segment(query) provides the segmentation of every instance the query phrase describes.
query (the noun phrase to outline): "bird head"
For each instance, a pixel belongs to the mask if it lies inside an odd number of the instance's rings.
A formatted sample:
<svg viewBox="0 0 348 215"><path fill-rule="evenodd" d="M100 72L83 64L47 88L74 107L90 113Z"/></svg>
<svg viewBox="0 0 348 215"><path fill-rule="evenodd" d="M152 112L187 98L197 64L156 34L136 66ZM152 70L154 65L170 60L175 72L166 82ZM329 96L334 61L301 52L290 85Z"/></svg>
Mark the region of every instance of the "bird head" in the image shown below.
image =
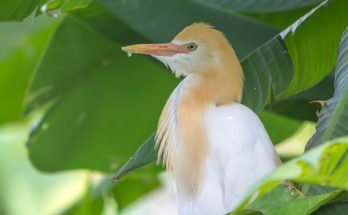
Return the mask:
<svg viewBox="0 0 348 215"><path fill-rule="evenodd" d="M152 44L141 44L122 47L122 50L128 53L129 55L134 53L139 54L151 55L153 57L159 60L172 70L176 76L187 76L191 74L203 73L205 71L222 71L223 69L218 69L232 63L236 63L233 59L237 60L238 66L239 63L232 48L223 33L204 23L195 23L188 26L178 33L172 41L168 43Z"/></svg>

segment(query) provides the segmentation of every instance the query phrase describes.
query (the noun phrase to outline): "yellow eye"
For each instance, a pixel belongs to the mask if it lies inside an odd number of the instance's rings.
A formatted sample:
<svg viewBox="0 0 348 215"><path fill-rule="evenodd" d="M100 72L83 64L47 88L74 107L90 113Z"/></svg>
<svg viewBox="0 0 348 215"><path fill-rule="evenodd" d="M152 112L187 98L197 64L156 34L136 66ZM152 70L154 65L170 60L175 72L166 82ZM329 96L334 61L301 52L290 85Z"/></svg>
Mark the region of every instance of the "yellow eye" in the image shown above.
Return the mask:
<svg viewBox="0 0 348 215"><path fill-rule="evenodd" d="M197 44L192 42L192 43L187 44L187 49L191 52L197 49L198 45L197 47Z"/></svg>

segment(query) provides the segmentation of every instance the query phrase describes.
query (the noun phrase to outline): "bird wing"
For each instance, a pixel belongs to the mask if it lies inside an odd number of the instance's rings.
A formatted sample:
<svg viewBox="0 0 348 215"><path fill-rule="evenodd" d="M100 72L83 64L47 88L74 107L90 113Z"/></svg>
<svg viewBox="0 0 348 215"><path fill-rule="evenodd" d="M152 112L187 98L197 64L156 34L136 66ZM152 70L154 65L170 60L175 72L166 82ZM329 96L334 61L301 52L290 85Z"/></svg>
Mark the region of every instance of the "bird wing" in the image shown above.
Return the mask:
<svg viewBox="0 0 348 215"><path fill-rule="evenodd" d="M210 107L205 116L207 133L208 138L211 149L210 160L215 166L216 174L220 175L220 179L223 196L224 205L227 212L232 210L241 200L250 186L275 168L281 162L263 125L255 113L245 106L237 103L231 105L215 107Z"/></svg>

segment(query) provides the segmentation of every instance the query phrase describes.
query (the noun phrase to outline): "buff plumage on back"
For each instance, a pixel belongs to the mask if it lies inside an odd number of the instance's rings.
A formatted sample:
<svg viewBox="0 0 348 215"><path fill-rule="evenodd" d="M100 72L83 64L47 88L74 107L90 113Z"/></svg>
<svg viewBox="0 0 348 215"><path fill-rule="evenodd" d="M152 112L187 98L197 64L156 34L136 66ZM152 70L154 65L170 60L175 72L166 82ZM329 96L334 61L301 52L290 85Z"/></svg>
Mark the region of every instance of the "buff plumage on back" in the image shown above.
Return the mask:
<svg viewBox="0 0 348 215"><path fill-rule="evenodd" d="M242 97L243 81L243 73L239 62L231 46L222 33L216 30L209 25L202 23L197 23L187 27L176 36L174 40L178 41L195 42L199 44L205 44L206 51L201 55L202 63L198 69L187 76L178 86L174 91L168 100L162 112L159 122L156 138L156 145L158 148L158 160L162 159L168 170L172 175L176 184L177 189L184 193L189 197L194 197L199 190L202 173L202 168L209 153L209 144L207 140L204 124L204 114L210 105L218 106L228 104L235 102L239 103ZM219 52L213 54L210 50L210 46L212 50L219 50ZM204 62L207 63L205 67Z"/></svg>

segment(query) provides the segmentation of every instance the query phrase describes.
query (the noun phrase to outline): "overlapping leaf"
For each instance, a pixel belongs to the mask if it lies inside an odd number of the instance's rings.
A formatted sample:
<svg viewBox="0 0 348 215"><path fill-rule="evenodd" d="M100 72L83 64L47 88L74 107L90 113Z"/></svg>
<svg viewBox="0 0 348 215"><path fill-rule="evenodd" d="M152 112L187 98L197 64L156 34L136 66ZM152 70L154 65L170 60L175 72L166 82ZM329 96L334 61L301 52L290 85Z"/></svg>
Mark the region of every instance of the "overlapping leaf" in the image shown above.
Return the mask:
<svg viewBox="0 0 348 215"><path fill-rule="evenodd" d="M0 21L22 21L28 16L29 16L36 7L39 0L2 0L1 3L0 17Z"/></svg>
<svg viewBox="0 0 348 215"><path fill-rule="evenodd" d="M47 113L41 123L32 134L28 144L31 159L34 164L42 170L53 171L75 168L90 168L105 171L111 171L127 160L129 154L136 150L138 143L143 141L154 129L157 123L157 117L170 90L176 83L168 73L163 72L160 67L140 57L133 59L141 62L141 67L135 66L120 49L119 45L108 40L68 15L63 21L54 36L39 67L32 85L32 88L36 94L31 94L30 100L40 101L47 98L46 96L54 94L59 96L56 104ZM33 107L38 103L32 102Z"/></svg>
<svg viewBox="0 0 348 215"><path fill-rule="evenodd" d="M335 69L335 91L333 97L326 102L322 110L320 111L318 123L316 128L317 130L315 134L307 145L307 149L308 149L328 140L341 136L348 135L348 30L343 35L340 45L339 52L337 59L337 63Z"/></svg>
<svg viewBox="0 0 348 215"><path fill-rule="evenodd" d="M0 77L0 100L2 101L0 107L0 123L6 122L19 119L23 110L23 101L32 75L35 67L38 62L42 52L45 48L57 25L45 17L40 17L34 23L29 19L22 23L1 23L0 26Z"/></svg>
<svg viewBox="0 0 348 215"><path fill-rule="evenodd" d="M276 185L284 180L291 180L296 182L312 184L317 184L339 188L348 190L348 182L345 177L348 173L348 157L346 152L348 151L348 138L340 138L326 143L309 151L303 155L284 164L268 176L262 180L250 190L248 196L241 205L240 209L248 203L253 193L257 193L262 196L276 186ZM334 193L340 191L334 191Z"/></svg>
<svg viewBox="0 0 348 215"><path fill-rule="evenodd" d="M282 185L278 185L277 187L267 193L262 197L256 201L245 207L239 214L249 214L248 211L252 214L259 214L260 212L264 215L276 215L280 214L285 215L305 215L310 214L318 209L322 205L334 198L342 192L338 191L329 192L322 194L311 195L297 194L293 194L289 192L288 188Z"/></svg>
<svg viewBox="0 0 348 215"><path fill-rule="evenodd" d="M70 11L86 7L90 4L92 0L2 0L1 4L0 17L0 21L22 21L32 13L38 14L42 12L48 15L51 15L56 18L62 11Z"/></svg>
<svg viewBox="0 0 348 215"><path fill-rule="evenodd" d="M172 40L175 35L185 27L195 22L206 22L223 31L231 42L239 57L243 58L256 48L278 33L279 30L269 25L247 19L234 14L217 10L213 7L209 7L198 4L192 0L169 0L165 1L157 0L149 0L145 1L139 0L135 0L127 2L108 0L98 0L99 3L107 10L124 21L127 25L146 38L154 42L168 42Z"/></svg>
<svg viewBox="0 0 348 215"><path fill-rule="evenodd" d="M55 17L55 18L61 14L59 13L71 11L87 7L92 1L93 0L40 0L39 5L40 11L36 12L39 14L40 12L46 14L46 15Z"/></svg>
<svg viewBox="0 0 348 215"><path fill-rule="evenodd" d="M346 8L348 8L348 2L344 0L325 0L317 7L308 13L287 29L280 34L285 40L286 45L291 56L294 69L294 76L287 90L283 93L283 97L289 96L300 92L310 87L319 82L327 75L328 75L334 66L338 47L341 36L348 23L348 13L346 13Z"/></svg>
<svg viewBox="0 0 348 215"><path fill-rule="evenodd" d="M209 6L218 8L221 10L233 12L237 11L252 12L263 13L268 12L272 12L288 10L300 8L310 6L321 2L324 0L309 0L305 1L299 0L294 0L290 1L284 0L279 0L275 1L271 0L236 0L232 1L224 0L193 0L195 1Z"/></svg>

